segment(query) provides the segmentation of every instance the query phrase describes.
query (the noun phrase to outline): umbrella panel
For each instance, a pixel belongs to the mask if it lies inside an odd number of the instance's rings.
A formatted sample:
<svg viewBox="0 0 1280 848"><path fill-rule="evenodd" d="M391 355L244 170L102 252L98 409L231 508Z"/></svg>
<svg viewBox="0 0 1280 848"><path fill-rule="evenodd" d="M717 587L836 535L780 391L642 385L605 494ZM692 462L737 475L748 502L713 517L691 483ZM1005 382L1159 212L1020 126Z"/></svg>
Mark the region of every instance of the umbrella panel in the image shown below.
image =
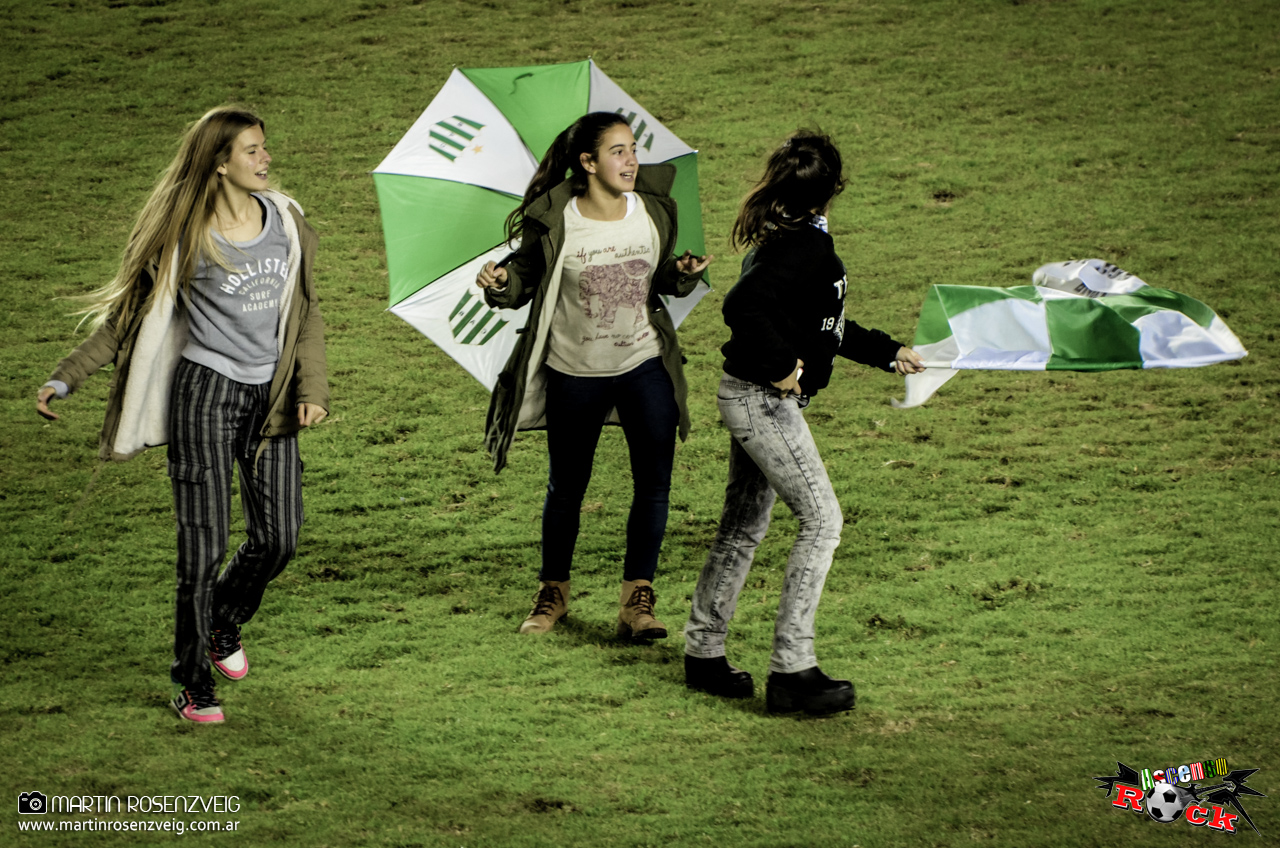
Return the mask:
<svg viewBox="0 0 1280 848"><path fill-rule="evenodd" d="M518 132L536 160L540 161L556 137L586 111L589 91L589 61L570 64L480 69L461 69L462 73L492 102Z"/></svg>
<svg viewBox="0 0 1280 848"><path fill-rule="evenodd" d="M485 262L501 260L509 250L504 244L470 260L392 307L391 311L428 337L489 390L493 390L500 372L515 346L518 336L516 331L528 323L529 305L517 310L494 310L484 305L482 292L475 285L475 277Z"/></svg>
<svg viewBox="0 0 1280 848"><path fill-rule="evenodd" d="M429 285L468 259L487 252L504 239L503 225L506 215L520 202L518 198L485 189L453 182L390 174L374 173L384 229L392 305L400 302L419 289Z"/></svg>

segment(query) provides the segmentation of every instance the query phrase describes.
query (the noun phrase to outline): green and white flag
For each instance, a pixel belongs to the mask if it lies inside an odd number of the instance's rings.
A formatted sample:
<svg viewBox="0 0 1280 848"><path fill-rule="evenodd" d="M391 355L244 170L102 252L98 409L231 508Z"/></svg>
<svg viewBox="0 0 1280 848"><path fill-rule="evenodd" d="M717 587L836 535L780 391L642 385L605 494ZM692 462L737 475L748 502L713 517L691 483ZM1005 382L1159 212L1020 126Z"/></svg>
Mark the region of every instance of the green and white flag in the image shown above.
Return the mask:
<svg viewBox="0 0 1280 848"><path fill-rule="evenodd" d="M1196 367L1241 358L1248 353L1225 323L1206 304L1180 293L1149 286L1139 278L1099 259L1051 263L1033 273L1033 285L1008 288L949 285L934 285L923 303L913 349L927 362L927 371L906 377L907 397L892 404L900 409L920 406L959 370L1096 371L1123 369Z"/></svg>
<svg viewBox="0 0 1280 848"><path fill-rule="evenodd" d="M606 111L620 113L634 130L641 164L668 162L678 171L672 193L678 204L678 238L673 251L705 254L698 188L697 153L630 97L590 60L575 63L503 68L456 68L419 118L373 172L384 229L390 292L390 310L427 336L491 391L528 318L528 305L519 310L490 310L473 281L485 262L502 260L515 246L503 243L505 218L519 203L543 155L563 129L587 112ZM677 326L709 288L704 282L688 298L663 298Z"/></svg>

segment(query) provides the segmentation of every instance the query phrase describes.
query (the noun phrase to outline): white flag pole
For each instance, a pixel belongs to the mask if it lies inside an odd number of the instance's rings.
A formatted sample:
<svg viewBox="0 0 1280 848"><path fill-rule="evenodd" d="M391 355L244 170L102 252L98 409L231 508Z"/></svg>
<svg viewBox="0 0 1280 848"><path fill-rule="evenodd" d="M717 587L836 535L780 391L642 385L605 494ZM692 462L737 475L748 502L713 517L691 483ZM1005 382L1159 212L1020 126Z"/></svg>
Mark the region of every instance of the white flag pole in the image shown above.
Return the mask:
<svg viewBox="0 0 1280 848"><path fill-rule="evenodd" d="M925 368L944 369L951 369L953 363L949 360L925 360L923 364ZM890 370L897 370L893 368L896 361L890 361L889 366Z"/></svg>

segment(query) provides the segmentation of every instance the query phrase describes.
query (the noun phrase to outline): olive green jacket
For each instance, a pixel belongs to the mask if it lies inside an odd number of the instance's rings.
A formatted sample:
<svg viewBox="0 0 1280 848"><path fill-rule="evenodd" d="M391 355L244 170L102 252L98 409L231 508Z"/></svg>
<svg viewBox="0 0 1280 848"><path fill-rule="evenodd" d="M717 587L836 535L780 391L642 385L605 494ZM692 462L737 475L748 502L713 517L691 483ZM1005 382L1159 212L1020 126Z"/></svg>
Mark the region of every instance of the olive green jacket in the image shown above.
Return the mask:
<svg viewBox="0 0 1280 848"><path fill-rule="evenodd" d="M64 382L73 393L89 376L108 363L114 363L100 443L101 459L127 460L147 448L167 443L170 388L188 336L188 317L177 305L174 285L168 285L153 298L138 299L150 308L125 314L118 312L58 364L50 379ZM290 277L282 290L281 321L277 339L279 358L269 391L269 410L260 433L263 439L298 431L297 405L310 402L329 410L329 394L324 344L324 328L314 281L314 260L318 237L293 200L275 191L261 193L277 205L289 238ZM140 284L148 295L155 274L144 274ZM176 260L168 275L176 273Z"/></svg>
<svg viewBox="0 0 1280 848"><path fill-rule="evenodd" d="M563 264L562 250L565 236L564 212L573 195L567 180L533 201L526 212L526 235L519 249L504 260L508 282L503 290L486 289L485 298L491 307L516 309L530 303L529 321L519 332L518 341L493 390L485 427L485 442L498 473L505 466L507 454L516 431L545 427L545 364L550 322L554 310ZM651 322L661 341L663 363L673 383L680 414L678 435L685 440L690 426L682 353L672 319L660 295L685 296L693 291L703 274L681 275L672 252L677 233L675 201L669 196L677 172L674 166L667 164L640 166L635 186L661 239L657 256L662 258L654 275L647 304Z"/></svg>

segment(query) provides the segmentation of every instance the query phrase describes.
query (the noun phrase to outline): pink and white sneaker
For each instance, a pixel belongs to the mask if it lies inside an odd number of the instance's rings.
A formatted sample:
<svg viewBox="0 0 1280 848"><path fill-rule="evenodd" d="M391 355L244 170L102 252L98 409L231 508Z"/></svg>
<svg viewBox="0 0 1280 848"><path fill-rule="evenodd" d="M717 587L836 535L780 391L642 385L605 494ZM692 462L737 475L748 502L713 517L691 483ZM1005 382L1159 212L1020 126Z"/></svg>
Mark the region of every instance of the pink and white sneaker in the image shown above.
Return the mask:
<svg viewBox="0 0 1280 848"><path fill-rule="evenodd" d="M175 683L175 694L170 704L182 719L198 723L219 723L225 721L225 716L211 686L206 689L184 687Z"/></svg>
<svg viewBox="0 0 1280 848"><path fill-rule="evenodd" d="M233 624L226 629L218 630L211 630L211 645L209 654L213 666L225 677L231 680L239 680L245 677L248 671L247 657L241 643L239 627Z"/></svg>

